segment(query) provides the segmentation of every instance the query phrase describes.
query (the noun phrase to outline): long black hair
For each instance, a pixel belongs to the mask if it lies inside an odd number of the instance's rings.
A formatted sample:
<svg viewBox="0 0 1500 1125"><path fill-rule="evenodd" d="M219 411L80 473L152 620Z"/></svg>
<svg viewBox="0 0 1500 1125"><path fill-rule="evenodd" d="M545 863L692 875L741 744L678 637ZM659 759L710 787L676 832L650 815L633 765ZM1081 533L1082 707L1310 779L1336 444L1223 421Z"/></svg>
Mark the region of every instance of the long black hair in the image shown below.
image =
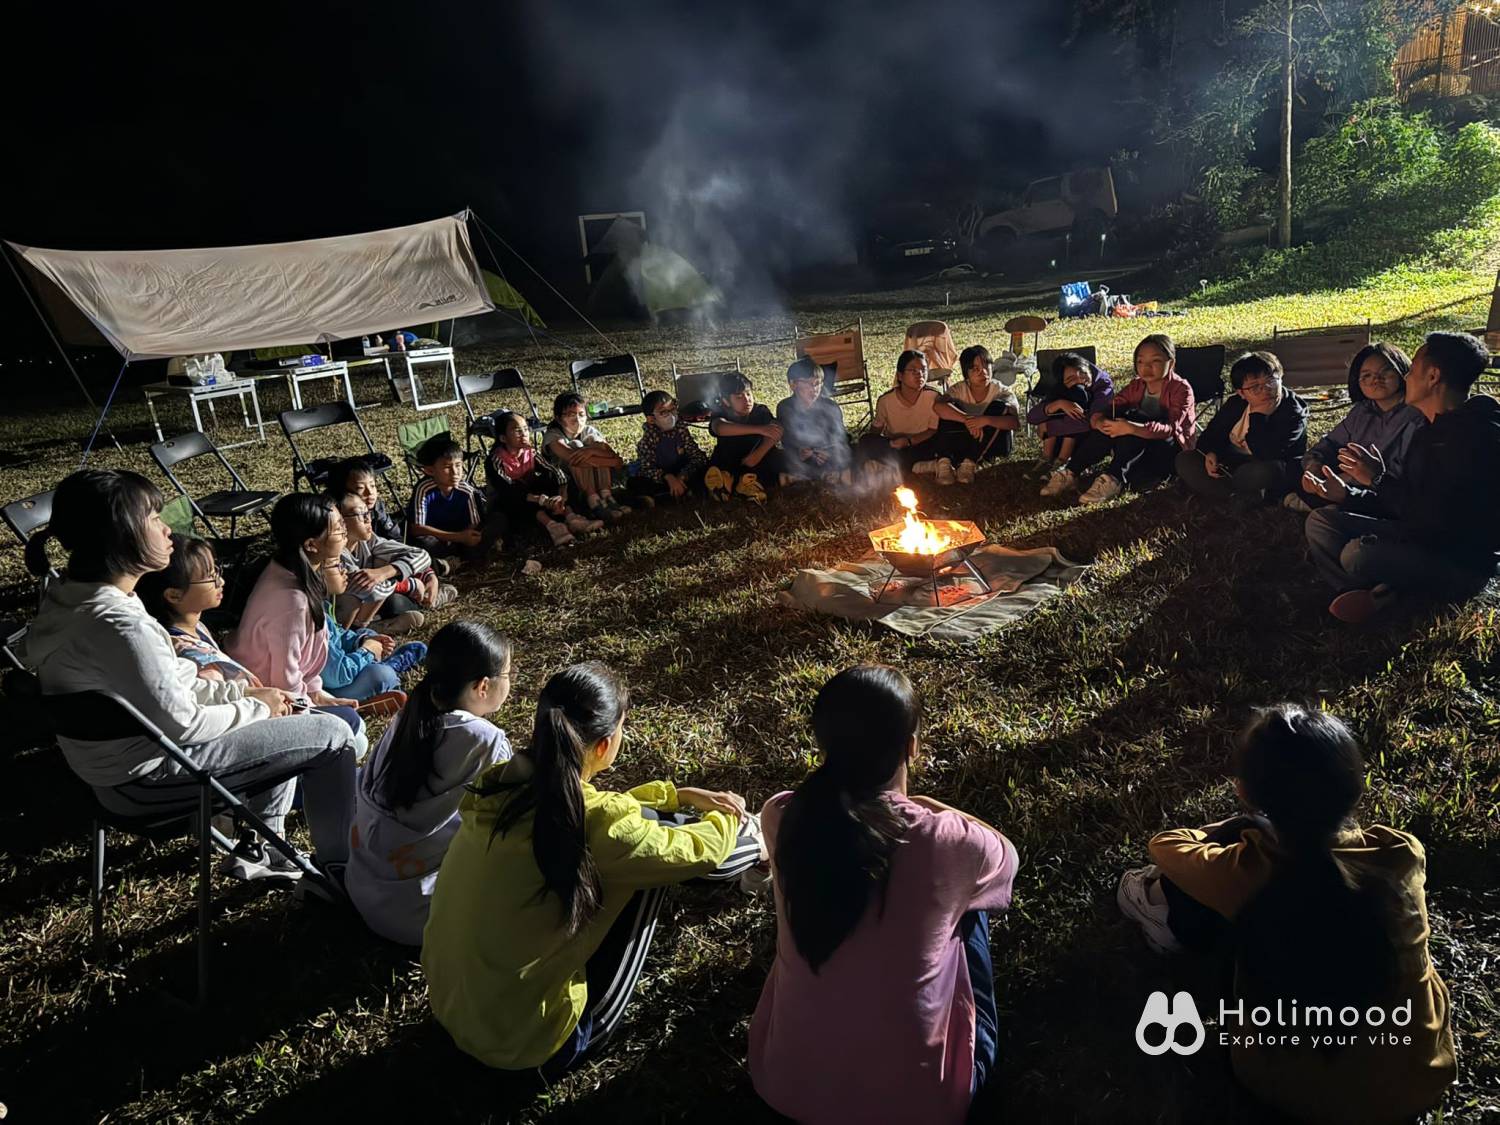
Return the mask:
<svg viewBox="0 0 1500 1125"><path fill-rule="evenodd" d="M272 559L292 573L307 601L311 626L314 632L325 627L324 603L328 600L328 592L321 574L304 552L303 545L306 540L320 538L329 531L331 518L338 513L334 502L329 496L293 493L283 496L275 505L270 516L274 545Z"/></svg>
<svg viewBox="0 0 1500 1125"><path fill-rule="evenodd" d="M575 664L552 675L539 696L533 740L527 752L534 771L526 781L492 783L475 790L481 797L507 792L513 794L499 812L492 837L505 834L532 812L533 853L544 883L539 898L554 893L559 901L566 933L572 937L592 919L601 906L603 890L598 871L587 845L581 773L586 752L617 729L629 709L628 691L621 678L600 662Z"/></svg>
<svg viewBox="0 0 1500 1125"><path fill-rule="evenodd" d="M1331 850L1364 792L1364 761L1356 739L1343 723L1327 713L1285 703L1261 710L1241 734L1232 763L1247 800L1272 823L1278 855L1270 880L1235 920L1243 989L1253 998L1293 997L1303 1004L1360 1004L1379 998L1394 976L1394 954L1387 932L1386 905L1380 885L1365 882Z"/></svg>
<svg viewBox="0 0 1500 1125"><path fill-rule="evenodd" d="M791 933L798 952L816 973L860 922L874 896L883 904L893 851L904 840L908 822L886 796L886 786L905 761L921 720L921 701L904 673L886 665L858 665L836 674L819 692L812 711L812 726L824 762L800 785L783 814L773 858Z"/></svg>
<svg viewBox="0 0 1500 1125"><path fill-rule="evenodd" d="M149 614L165 627L169 628L179 620L178 608L166 599L165 592L172 590L185 593L193 582L212 575L218 563L212 547L207 541L173 532L171 538L173 551L166 569L145 574L136 585L136 593Z"/></svg>
<svg viewBox="0 0 1500 1125"><path fill-rule="evenodd" d="M147 574L152 568L146 537L151 515L160 511L164 500L159 489L145 477L131 471L90 469L73 472L56 488L49 525L32 535L25 548L25 564L31 573L39 575L47 572L46 542L55 537L69 554L66 576L74 581L105 582L121 576Z"/></svg>
<svg viewBox="0 0 1500 1125"><path fill-rule="evenodd" d="M465 689L480 679L497 677L509 671L512 654L511 642L505 636L480 622L460 620L445 625L434 634L428 645L423 678L411 692L399 718L373 784L380 803L388 810L408 808L417 801L425 784L435 775L434 757L443 730L443 715L454 708Z"/></svg>

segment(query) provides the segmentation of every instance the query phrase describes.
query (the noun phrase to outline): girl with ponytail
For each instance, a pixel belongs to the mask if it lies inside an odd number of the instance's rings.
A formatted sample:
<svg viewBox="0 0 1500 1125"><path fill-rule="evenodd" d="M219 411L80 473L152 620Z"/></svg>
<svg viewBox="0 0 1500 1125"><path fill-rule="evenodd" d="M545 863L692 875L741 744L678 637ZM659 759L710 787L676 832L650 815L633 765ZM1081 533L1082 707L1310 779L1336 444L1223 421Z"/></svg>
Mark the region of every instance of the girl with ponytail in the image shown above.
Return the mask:
<svg viewBox="0 0 1500 1125"><path fill-rule="evenodd" d="M629 700L624 683L605 665L585 662L554 674L540 693L532 742L510 760L486 770L459 806L462 823L444 859L424 937L423 960L433 1012L461 1048L489 1066L512 1070L541 1067L546 1075L558 1075L604 1041L618 1024L644 964L666 886L697 877L718 881L735 879L761 860L758 825L738 795L650 782L620 794L597 789L592 783L619 755Z"/></svg>
<svg viewBox="0 0 1500 1125"><path fill-rule="evenodd" d="M382 938L419 947L439 869L460 824L459 804L467 787L483 769L513 757L507 735L486 718L503 706L511 690L511 642L505 637L479 622L457 621L440 628L428 645L424 675L360 772L346 890L368 926Z"/></svg>
<svg viewBox="0 0 1500 1125"><path fill-rule="evenodd" d="M822 688L814 705L811 724L823 761L795 793L782 793L769 800L760 815L771 858L777 913L777 953L750 1029L750 1073L758 1093L778 1112L802 1122L901 1120L961 1123L996 1058L996 1009L986 910L1008 907L1018 862L1015 848L998 830L935 799L907 794L908 772L917 752L922 705L907 677L894 667L864 664L839 673Z"/></svg>
<svg viewBox="0 0 1500 1125"><path fill-rule="evenodd" d="M1320 1122L1390 1122L1411 1120L1434 1104L1457 1074L1446 990L1428 955L1424 849L1413 836L1382 825L1361 828L1352 817L1365 788L1365 763L1358 744L1344 723L1324 712L1284 703L1259 711L1240 735L1232 760L1237 795L1250 812L1202 828L1161 831L1149 842L1153 865L1124 873L1116 896L1125 915L1139 924L1157 952L1225 947L1235 951L1235 1002L1247 1015L1227 1032L1252 1031L1248 1013L1261 1006L1297 1023L1267 1028L1278 1034L1301 1034L1298 1046L1236 1046L1231 1058L1236 1075L1258 1098L1301 1120ZM1331 1025L1315 1026L1311 1010L1328 1008L1339 1018ZM1311 1046L1311 1038L1327 1030L1337 1039L1333 1045ZM1345 1009L1358 1015L1353 1025L1344 1020ZM1394 1029L1397 1043L1381 1039Z"/></svg>

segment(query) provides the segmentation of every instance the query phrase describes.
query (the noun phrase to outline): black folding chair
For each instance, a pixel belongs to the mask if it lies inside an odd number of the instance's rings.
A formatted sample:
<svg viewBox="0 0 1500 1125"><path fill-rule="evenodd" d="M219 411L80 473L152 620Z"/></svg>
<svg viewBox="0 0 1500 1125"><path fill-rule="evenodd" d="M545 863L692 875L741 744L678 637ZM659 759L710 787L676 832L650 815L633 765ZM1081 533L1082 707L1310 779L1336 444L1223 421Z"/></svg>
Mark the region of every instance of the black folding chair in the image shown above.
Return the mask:
<svg viewBox="0 0 1500 1125"><path fill-rule="evenodd" d="M470 477L474 476L474 468L488 457L489 444L497 440L492 412L480 413L473 400L479 396L504 392L518 392L525 405L525 411L516 411L526 418L529 427L535 434L545 431L547 423L542 419L521 373L518 368L507 368L480 375L461 376L458 381L459 396L466 414L465 457Z"/></svg>
<svg viewBox="0 0 1500 1125"><path fill-rule="evenodd" d="M1224 369L1226 358L1226 347L1222 345L1177 347L1175 367L1176 373L1189 382L1193 389L1198 422L1202 423L1206 419L1205 408L1218 409L1223 403L1226 392Z"/></svg>
<svg viewBox="0 0 1500 1125"><path fill-rule="evenodd" d="M292 451L292 486L294 491L300 490L300 481L306 481L310 489L316 490L324 486L331 470L343 457L321 457L306 460L296 444L296 437L320 429L343 425L353 425L358 431L366 450L362 456L373 472L387 475L392 466L391 458L377 450L357 413L347 401L340 400L306 409L280 412L278 419Z"/></svg>
<svg viewBox="0 0 1500 1125"><path fill-rule="evenodd" d="M16 500L0 508L0 515L24 548L34 533L47 526L50 521L55 490L50 490Z"/></svg>
<svg viewBox="0 0 1500 1125"><path fill-rule="evenodd" d="M616 380L629 379L634 383L635 397L634 404L617 405L599 414L589 413L593 419L619 417L642 413L641 403L646 393L636 358L630 354L572 361L568 367L574 391L587 397L583 384L607 379Z"/></svg>
<svg viewBox="0 0 1500 1125"><path fill-rule="evenodd" d="M1056 397L1063 389L1061 382L1053 379L1052 368L1057 357L1066 354L1075 354L1097 365L1097 349L1095 345L1082 345L1075 347L1066 348L1036 349L1035 354L1037 373L1030 387L1026 389L1021 397L1023 419L1037 403ZM1035 426L1022 426L1026 435L1035 434L1040 442L1040 432Z"/></svg>
<svg viewBox="0 0 1500 1125"><path fill-rule="evenodd" d="M171 483L191 505L196 516L201 519L215 539L223 539L222 533L211 517L228 518L230 522L230 540L236 537L238 519L261 513L278 499L278 492L250 490L222 452L207 435L199 431L190 431L182 435L154 444L150 451L153 458ZM213 491L201 497L195 497L176 475L174 469L185 462L204 456L215 457L229 477L232 487Z"/></svg>

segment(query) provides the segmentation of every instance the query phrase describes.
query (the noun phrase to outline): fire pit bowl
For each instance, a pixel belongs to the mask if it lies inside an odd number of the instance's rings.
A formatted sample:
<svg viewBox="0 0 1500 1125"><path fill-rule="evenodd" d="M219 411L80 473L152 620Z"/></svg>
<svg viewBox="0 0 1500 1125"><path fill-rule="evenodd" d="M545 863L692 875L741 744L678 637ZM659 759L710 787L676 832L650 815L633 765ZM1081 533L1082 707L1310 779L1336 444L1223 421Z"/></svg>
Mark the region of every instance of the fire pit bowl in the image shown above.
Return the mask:
<svg viewBox="0 0 1500 1125"><path fill-rule="evenodd" d="M985 542L984 535L973 521L935 520L926 522L940 538L947 540L946 548L936 553L923 553L904 551L899 544L906 527L905 523L895 523L868 533L874 550L893 567L897 573L910 577L928 578L961 564L973 550Z"/></svg>

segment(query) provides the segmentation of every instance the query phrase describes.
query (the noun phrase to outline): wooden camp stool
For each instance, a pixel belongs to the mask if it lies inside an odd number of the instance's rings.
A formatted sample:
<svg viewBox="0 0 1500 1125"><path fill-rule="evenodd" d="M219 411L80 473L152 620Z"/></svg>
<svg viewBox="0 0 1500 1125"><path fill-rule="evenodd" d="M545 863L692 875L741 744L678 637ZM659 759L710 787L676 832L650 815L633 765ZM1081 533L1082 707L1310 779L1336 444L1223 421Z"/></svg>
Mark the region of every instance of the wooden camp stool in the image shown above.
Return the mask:
<svg viewBox="0 0 1500 1125"><path fill-rule="evenodd" d="M959 354L948 325L940 320L914 323L906 329L904 350L919 351L926 357L929 368L928 385L944 393L955 374L960 380L966 374L959 370Z"/></svg>

